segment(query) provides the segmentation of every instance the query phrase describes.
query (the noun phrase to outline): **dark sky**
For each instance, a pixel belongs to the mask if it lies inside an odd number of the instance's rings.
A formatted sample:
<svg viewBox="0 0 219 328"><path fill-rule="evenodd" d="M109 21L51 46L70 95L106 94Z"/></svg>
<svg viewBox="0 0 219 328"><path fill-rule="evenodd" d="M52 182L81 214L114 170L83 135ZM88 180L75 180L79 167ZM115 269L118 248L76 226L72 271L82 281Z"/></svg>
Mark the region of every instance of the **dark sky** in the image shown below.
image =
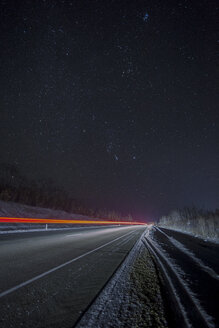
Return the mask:
<svg viewBox="0 0 219 328"><path fill-rule="evenodd" d="M0 137L1 161L17 165L24 174L34 179L51 178L59 185L71 191L76 198L85 199L98 207L108 207L125 212L130 212L140 218L154 218L176 207L193 204L202 207L215 209L219 203L219 119L217 83L218 79L217 50L219 43L217 1L153 0L148 1L92 0L24 0L20 1L0 0L1 45L0 102Z"/></svg>

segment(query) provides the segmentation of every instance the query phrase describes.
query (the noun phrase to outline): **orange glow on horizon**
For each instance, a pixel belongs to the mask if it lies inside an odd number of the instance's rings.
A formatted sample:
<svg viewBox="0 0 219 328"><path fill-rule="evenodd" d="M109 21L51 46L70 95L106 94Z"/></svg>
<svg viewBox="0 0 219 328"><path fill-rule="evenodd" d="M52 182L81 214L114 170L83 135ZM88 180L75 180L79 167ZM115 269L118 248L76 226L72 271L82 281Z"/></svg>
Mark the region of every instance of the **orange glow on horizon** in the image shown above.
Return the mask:
<svg viewBox="0 0 219 328"><path fill-rule="evenodd" d="M113 224L116 225L148 225L145 223L140 222L120 221L112 221L98 220L100 221L94 220L69 220L53 219L25 218L18 218L4 217L0 217L0 224L1 222L14 223L28 223L49 224L86 224L105 225Z"/></svg>

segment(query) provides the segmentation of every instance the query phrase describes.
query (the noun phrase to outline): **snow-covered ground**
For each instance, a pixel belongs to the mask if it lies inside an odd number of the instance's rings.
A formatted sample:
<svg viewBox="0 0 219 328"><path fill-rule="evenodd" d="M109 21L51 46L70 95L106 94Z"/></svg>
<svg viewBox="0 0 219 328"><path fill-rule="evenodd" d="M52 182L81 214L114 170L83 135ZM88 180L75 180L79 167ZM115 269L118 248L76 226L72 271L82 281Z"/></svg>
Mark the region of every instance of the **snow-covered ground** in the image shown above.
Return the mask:
<svg viewBox="0 0 219 328"><path fill-rule="evenodd" d="M195 233L191 231L186 230L188 229L173 227L175 226L170 226L162 224L159 223L157 226L162 228L166 228L167 229L172 230L186 234L194 237L203 239L203 240L215 243L219 243L219 238L217 236L213 237L204 236L200 234Z"/></svg>
<svg viewBox="0 0 219 328"><path fill-rule="evenodd" d="M165 262L167 267L169 267L174 275L177 279L179 284L183 287L185 291L190 298L193 304L206 324L206 327L215 327L214 320L212 316L208 314L200 299L199 293L198 293L193 290L193 286L194 282L197 282L197 276L192 276L192 268L191 264L188 271L188 267L183 265L183 260L181 260L178 252L177 256L176 250L186 255L189 259L192 262L199 268L201 276L201 271L203 271L211 277L217 281L219 278L218 274L212 268L207 265L198 257L194 253L191 249L188 249L185 245L174 238L168 235L157 227L154 229L152 229L150 235L146 237L150 242L158 255L157 260L160 264L161 268ZM155 236L156 230L160 232L171 243L173 247L169 248L169 249L164 247L168 245L163 241L161 241ZM185 321L189 321L189 320L175 288L172 284L172 289L176 296L179 301L179 305L183 314ZM168 279L171 281L171 279L165 268L165 273ZM170 250L173 250L175 247L175 252L171 253Z"/></svg>
<svg viewBox="0 0 219 328"><path fill-rule="evenodd" d="M206 272L211 276L219 280L219 277L217 273L211 268L205 264L204 264L202 260L195 255L194 252L193 252L180 242L174 238L169 236L158 228L157 227L158 231L159 231L168 238L168 239L173 245L184 253L192 259L200 268Z"/></svg>
<svg viewBox="0 0 219 328"><path fill-rule="evenodd" d="M167 327L167 322L165 316L164 304L161 295L158 276L153 262L143 242L144 235L133 248L126 259L91 306L78 323L77 328L112 328L152 327L162 328Z"/></svg>
<svg viewBox="0 0 219 328"><path fill-rule="evenodd" d="M0 216L13 217L25 217L40 218L44 218L65 219L88 219L88 217L83 215L77 214L73 214L60 210L56 210L47 208L35 207L27 205L10 202L8 202L0 201Z"/></svg>
<svg viewBox="0 0 219 328"><path fill-rule="evenodd" d="M17 203L0 201L0 217L10 217L35 218L66 219L77 219L86 220L90 219L89 217L77 214L68 213L64 211L51 209L47 208L35 207ZM32 230L33 231L45 230L46 226L43 224L20 224L12 223L14 224L6 223L0 223L0 233L5 233L8 231L23 231L28 229L28 231ZM73 228L68 225L61 225L49 224L47 229Z"/></svg>

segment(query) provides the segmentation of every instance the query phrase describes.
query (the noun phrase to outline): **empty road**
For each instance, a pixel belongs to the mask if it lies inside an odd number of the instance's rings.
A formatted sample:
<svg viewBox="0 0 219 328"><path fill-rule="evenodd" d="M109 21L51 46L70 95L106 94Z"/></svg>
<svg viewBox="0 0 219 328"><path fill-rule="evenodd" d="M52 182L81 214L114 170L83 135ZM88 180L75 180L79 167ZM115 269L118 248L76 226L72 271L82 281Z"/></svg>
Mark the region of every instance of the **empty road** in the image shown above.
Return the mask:
<svg viewBox="0 0 219 328"><path fill-rule="evenodd" d="M87 227L61 231L49 231L0 235L0 324L1 328L18 327L73 327L76 322L118 267L144 231L145 226L121 227Z"/></svg>

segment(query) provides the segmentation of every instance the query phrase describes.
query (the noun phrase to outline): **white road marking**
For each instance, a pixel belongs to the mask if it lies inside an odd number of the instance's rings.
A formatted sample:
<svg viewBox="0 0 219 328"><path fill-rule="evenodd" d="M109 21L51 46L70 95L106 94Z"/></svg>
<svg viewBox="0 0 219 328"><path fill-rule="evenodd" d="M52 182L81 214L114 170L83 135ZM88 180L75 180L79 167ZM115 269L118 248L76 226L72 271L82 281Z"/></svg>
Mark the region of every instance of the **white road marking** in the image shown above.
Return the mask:
<svg viewBox="0 0 219 328"><path fill-rule="evenodd" d="M81 235L83 235L83 233L78 233L76 234L69 234L65 236L64 237L64 238L75 237Z"/></svg>
<svg viewBox="0 0 219 328"><path fill-rule="evenodd" d="M5 296L27 285L45 276L62 268L94 252L103 248L108 245L109 245L118 240L134 232L132 231L127 233L122 236L116 238L111 241L104 244L94 249L83 254L64 263L49 270L30 279L11 288L1 293L0 294L0 298Z"/></svg>

